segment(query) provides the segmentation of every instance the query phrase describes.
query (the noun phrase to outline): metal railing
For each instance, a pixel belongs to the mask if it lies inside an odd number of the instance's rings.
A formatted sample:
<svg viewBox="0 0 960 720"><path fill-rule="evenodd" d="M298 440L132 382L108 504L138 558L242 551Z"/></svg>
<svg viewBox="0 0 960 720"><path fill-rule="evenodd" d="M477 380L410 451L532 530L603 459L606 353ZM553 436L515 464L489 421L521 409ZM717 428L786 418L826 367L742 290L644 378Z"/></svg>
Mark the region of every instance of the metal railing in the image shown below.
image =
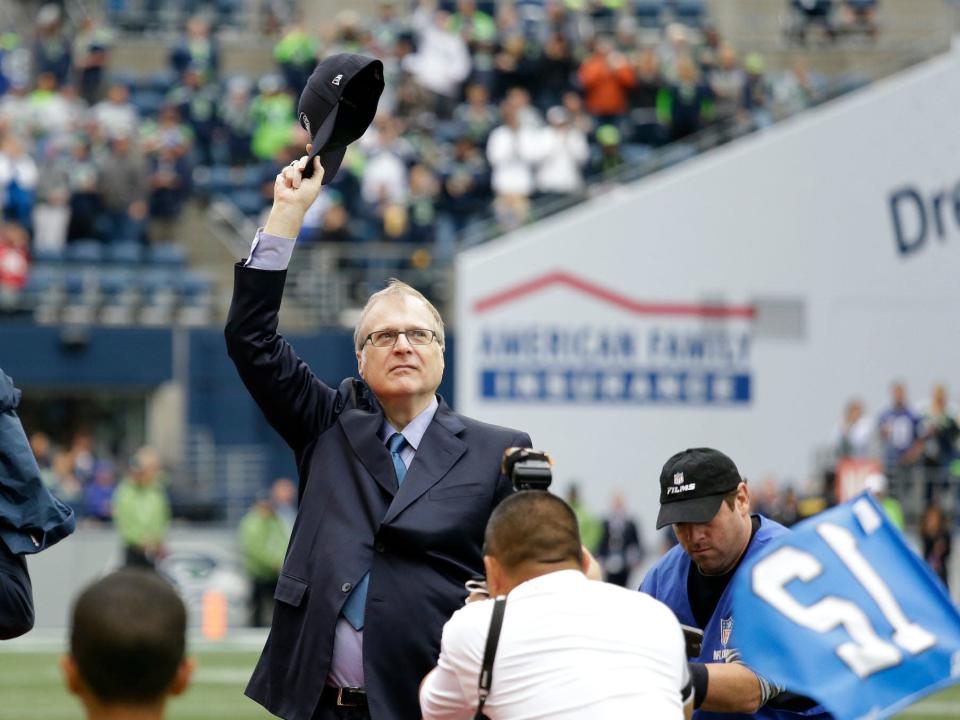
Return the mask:
<svg viewBox="0 0 960 720"><path fill-rule="evenodd" d="M909 527L917 527L925 509L932 502L937 503L944 511L947 517L957 519L960 497L960 466L932 467L921 465L891 468L886 471L889 483L889 495L899 501L903 509L905 524Z"/></svg>

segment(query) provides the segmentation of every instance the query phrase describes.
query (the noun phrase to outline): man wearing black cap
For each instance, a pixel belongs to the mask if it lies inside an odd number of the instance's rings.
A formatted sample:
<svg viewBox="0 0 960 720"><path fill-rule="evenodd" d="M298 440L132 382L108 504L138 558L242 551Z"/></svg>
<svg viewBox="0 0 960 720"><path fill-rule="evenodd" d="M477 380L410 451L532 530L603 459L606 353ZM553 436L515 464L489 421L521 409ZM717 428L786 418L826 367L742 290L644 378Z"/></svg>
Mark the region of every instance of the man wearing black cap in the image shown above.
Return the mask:
<svg viewBox="0 0 960 720"><path fill-rule="evenodd" d="M289 720L333 719L412 720L419 718L418 683L437 660L443 624L466 599L465 581L482 572L482 535L491 510L513 489L499 468L505 448L531 445L527 434L480 423L453 413L436 393L443 375L443 319L427 299L410 286L394 281L370 298L354 332L359 378L347 378L336 389L321 382L276 331L286 269L305 213L340 164L347 143L359 137L372 119L383 83L382 66L378 60L349 55L325 59L312 75L300 103L301 121L313 139L307 156L285 168L276 178L272 210L247 259L236 266L234 295L225 332L229 352L243 381L269 421L295 452L300 480L300 507L274 596L276 601L270 635L246 693L273 713Z"/></svg>
<svg viewBox="0 0 960 720"><path fill-rule="evenodd" d="M668 605L682 624L704 630L700 655L691 658L690 669L695 691L693 720L752 717L782 720L799 717L829 718L823 709L807 699L785 692L743 664L730 638L735 626L729 585L743 559L763 548L768 542L789 530L769 519L750 512L750 496L746 484L730 457L712 448L694 448L677 453L666 462L660 475L660 509L656 528L672 525L679 544L666 553L646 575L640 589Z"/></svg>

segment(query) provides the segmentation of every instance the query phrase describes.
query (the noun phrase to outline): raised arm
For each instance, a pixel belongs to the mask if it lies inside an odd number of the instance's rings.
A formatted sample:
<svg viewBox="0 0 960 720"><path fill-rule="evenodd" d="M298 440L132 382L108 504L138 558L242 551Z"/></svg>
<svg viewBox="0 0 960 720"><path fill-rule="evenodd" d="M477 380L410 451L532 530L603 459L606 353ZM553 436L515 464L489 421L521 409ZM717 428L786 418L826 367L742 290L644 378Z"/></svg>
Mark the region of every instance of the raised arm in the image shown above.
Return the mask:
<svg viewBox="0 0 960 720"><path fill-rule="evenodd" d="M265 227L258 235L248 259L235 266L235 286L225 331L228 353L235 364L242 380L270 423L296 453L300 452L334 421L336 392L318 379L277 331L279 311L289 259L305 213L319 193L323 174L319 159L315 159L315 171L310 179L302 179L306 157L287 167L276 177L273 205Z"/></svg>

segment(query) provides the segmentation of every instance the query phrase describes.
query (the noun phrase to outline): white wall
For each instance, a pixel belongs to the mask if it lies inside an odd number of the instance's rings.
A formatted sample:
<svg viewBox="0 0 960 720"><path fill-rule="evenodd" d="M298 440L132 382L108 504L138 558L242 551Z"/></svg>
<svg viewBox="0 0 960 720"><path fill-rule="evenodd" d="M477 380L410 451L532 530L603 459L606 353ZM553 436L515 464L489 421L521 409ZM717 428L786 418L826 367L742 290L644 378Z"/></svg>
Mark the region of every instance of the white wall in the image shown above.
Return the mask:
<svg viewBox="0 0 960 720"><path fill-rule="evenodd" d="M459 256L457 271L457 409L480 419L529 430L536 446L554 454L558 486L580 477L583 494L596 509L606 508L611 490L621 486L650 535L658 505L658 473L665 459L679 449L704 444L730 453L748 479L769 473L802 480L812 469L812 450L827 443L847 397L861 395L871 411L883 409L891 379L905 378L914 401L925 403L933 383L941 381L960 392L960 198L952 200L960 179L960 140L955 120L960 101L960 53L954 52L726 147ZM752 378L749 402L739 404L497 399L481 397L480 378L483 369L599 368L606 373L632 368L698 372L704 367L721 372L744 370ZM645 345L652 334L725 332L737 344L746 335L750 348L743 361L705 363L636 352L625 358L600 360L583 352L560 358L524 353L507 358L486 351L481 340L520 328L573 330L607 328ZM553 272L564 272L636 302L695 304L706 300L763 309L769 300L788 299L803 308L801 327L778 339L776 320L714 320L635 313L560 282L478 312L476 302ZM912 199L899 201L902 250L896 239L890 197L905 188L917 192L927 207L927 239L919 241L920 216ZM932 206L941 191L942 236L938 237Z"/></svg>

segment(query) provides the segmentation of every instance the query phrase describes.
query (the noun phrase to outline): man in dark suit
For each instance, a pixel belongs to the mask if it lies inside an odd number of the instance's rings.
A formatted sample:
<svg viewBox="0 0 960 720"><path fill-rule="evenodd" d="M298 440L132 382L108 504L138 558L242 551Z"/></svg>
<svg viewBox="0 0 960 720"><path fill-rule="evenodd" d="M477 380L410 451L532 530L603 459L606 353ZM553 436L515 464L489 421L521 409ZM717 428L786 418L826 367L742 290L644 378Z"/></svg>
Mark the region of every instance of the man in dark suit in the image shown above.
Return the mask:
<svg viewBox="0 0 960 720"><path fill-rule="evenodd" d="M642 562L644 554L643 547L635 521L627 515L625 500L621 492L614 494L610 514L603 520L601 539L597 549L597 559L603 568L606 581L624 587L634 569Z"/></svg>
<svg viewBox="0 0 960 720"><path fill-rule="evenodd" d="M527 434L485 424L454 414L436 394L443 372L444 325L436 309L412 287L395 281L369 299L354 334L360 379L346 378L336 390L320 382L276 331L286 268L305 212L320 191L323 169L316 159L312 178L303 178L306 157L277 175L272 211L263 230L258 232L249 258L236 266L234 295L225 332L229 351L243 381L269 421L295 452L300 478L300 508L275 594L276 603L270 635L246 692L272 712L287 719L368 718L375 720L419 719L418 682L437 661L442 626L467 596L463 582L482 571L482 534L491 511L512 489L499 468L505 448L531 445Z"/></svg>

